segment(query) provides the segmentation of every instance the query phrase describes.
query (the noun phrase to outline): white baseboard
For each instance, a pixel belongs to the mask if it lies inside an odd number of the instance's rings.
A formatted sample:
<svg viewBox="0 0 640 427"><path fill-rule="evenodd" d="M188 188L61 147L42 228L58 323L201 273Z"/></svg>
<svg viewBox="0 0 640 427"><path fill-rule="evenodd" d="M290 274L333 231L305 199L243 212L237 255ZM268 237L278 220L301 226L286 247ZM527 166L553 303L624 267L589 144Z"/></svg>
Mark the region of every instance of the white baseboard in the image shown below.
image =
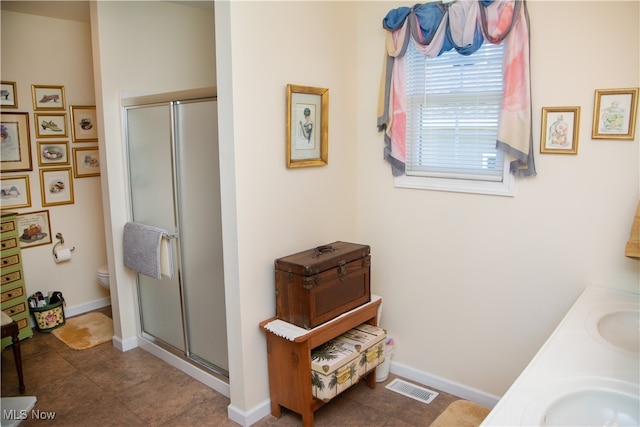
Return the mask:
<svg viewBox="0 0 640 427"><path fill-rule="evenodd" d="M104 297L104 298L73 306L64 306L65 317L71 317L76 316L87 312L103 308L111 305L111 301L110 297Z"/></svg>
<svg viewBox="0 0 640 427"><path fill-rule="evenodd" d="M263 418L271 414L270 399L267 399L260 404L253 407L250 411L246 412L241 411L236 407L232 405L228 405L228 418L244 427L249 427Z"/></svg>
<svg viewBox="0 0 640 427"><path fill-rule="evenodd" d="M127 339L123 341L120 337L114 335L112 339L112 345L117 349L124 352L131 350L138 347L138 337L132 337Z"/></svg>
<svg viewBox="0 0 640 427"><path fill-rule="evenodd" d="M397 362L391 361L390 366L390 372L396 375L423 385L427 387L432 387L437 389L491 408L495 406L499 399L499 397L468 386L439 377L413 368Z"/></svg>
<svg viewBox="0 0 640 427"><path fill-rule="evenodd" d="M492 408L495 406L500 398L490 394L465 385L461 384L427 373L397 362L390 362L390 372L408 380L421 384L428 388L431 387L477 403ZM232 405L228 406L228 417L235 422L244 427L250 426L271 413L269 398L257 406L246 412L241 411Z"/></svg>

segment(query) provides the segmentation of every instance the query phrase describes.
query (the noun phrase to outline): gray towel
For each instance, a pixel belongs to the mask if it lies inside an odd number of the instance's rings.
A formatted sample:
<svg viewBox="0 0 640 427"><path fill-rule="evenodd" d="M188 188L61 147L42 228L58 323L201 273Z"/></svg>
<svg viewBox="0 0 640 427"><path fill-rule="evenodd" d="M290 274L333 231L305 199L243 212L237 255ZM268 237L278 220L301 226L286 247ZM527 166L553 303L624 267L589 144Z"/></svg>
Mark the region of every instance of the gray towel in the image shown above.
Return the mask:
<svg viewBox="0 0 640 427"><path fill-rule="evenodd" d="M165 256L169 257L168 264L165 263L165 275L171 278L173 275L172 249L169 242L167 231L151 226L139 223L127 222L124 227L123 236L123 251L124 265L129 268L137 272L157 279L161 279L163 272L163 263L161 259L161 248L163 244L167 245Z"/></svg>

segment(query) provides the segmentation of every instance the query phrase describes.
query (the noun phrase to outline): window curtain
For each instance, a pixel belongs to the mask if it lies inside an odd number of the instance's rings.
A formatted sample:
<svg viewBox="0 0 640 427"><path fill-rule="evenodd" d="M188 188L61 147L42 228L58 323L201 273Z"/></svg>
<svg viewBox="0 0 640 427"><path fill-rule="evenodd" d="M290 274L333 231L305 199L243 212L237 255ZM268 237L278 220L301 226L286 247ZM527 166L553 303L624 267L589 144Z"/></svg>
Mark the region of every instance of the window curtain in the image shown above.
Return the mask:
<svg viewBox="0 0 640 427"><path fill-rule="evenodd" d="M504 151L511 159L510 172L516 176L531 176L536 174L533 156L533 146L529 56L529 21L525 0L459 0L451 2L434 2L393 9L383 18L383 27L386 31L385 62L381 82L378 112L378 129L385 132L385 158L391 165L394 176L404 175L406 154L405 62L404 56L409 42L414 42L419 51L431 58L453 49L463 55L472 55L485 41L497 44L504 43L504 61L503 65L504 91L496 145L497 149Z"/></svg>

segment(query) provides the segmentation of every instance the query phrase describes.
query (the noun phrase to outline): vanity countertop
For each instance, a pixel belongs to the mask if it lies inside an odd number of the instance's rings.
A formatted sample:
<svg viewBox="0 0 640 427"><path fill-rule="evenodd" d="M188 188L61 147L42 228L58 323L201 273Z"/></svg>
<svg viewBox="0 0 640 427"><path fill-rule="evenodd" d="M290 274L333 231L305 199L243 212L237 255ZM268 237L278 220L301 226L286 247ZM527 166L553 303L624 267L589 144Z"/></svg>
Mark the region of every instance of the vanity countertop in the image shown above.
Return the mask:
<svg viewBox="0 0 640 427"><path fill-rule="evenodd" d="M482 423L483 426L510 425L542 425L541 415L552 402L569 393L587 388L622 389L634 396L638 394L640 378L640 354L637 347L639 334L637 316L640 305L639 295L610 289L588 287L582 294L535 356ZM620 317L625 323L624 334L619 340L604 339L601 332L603 328L618 327L618 319L615 315L624 312L625 318Z"/></svg>

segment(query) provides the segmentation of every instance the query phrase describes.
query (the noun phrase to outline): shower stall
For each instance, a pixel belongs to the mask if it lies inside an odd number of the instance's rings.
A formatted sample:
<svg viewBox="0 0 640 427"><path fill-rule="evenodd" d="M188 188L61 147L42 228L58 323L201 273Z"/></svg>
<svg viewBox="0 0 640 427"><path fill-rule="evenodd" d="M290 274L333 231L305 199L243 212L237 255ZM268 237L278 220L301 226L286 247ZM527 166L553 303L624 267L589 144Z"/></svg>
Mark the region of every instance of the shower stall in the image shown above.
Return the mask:
<svg viewBox="0 0 640 427"><path fill-rule="evenodd" d="M123 106L131 213L131 221L145 224L166 230L171 237L174 267L174 277L153 278L138 273L137 285L141 330L141 336L155 345L228 382L228 357L223 266L217 114L217 101L214 89L200 90L123 99Z"/></svg>

